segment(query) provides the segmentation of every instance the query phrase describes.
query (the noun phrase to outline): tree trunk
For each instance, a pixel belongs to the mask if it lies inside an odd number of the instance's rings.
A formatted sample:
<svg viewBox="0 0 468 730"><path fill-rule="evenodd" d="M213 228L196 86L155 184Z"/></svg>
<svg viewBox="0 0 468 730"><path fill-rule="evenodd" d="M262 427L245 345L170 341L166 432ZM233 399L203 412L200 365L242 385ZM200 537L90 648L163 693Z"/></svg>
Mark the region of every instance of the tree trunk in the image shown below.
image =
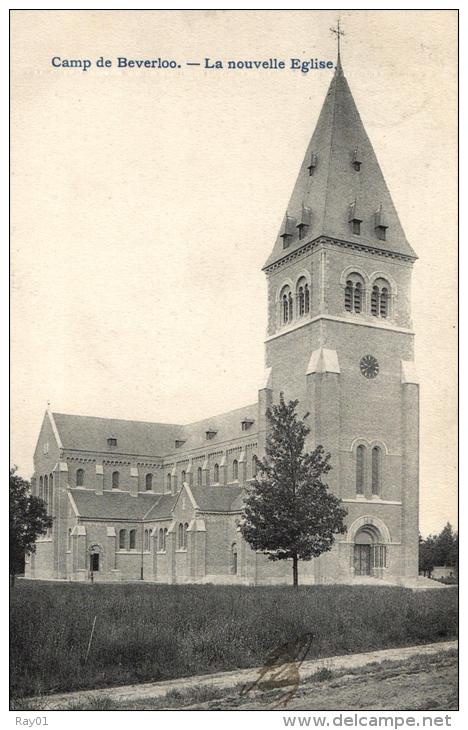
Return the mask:
<svg viewBox="0 0 468 730"><path fill-rule="evenodd" d="M294 588L298 589L298 559L297 555L293 555L293 584Z"/></svg>

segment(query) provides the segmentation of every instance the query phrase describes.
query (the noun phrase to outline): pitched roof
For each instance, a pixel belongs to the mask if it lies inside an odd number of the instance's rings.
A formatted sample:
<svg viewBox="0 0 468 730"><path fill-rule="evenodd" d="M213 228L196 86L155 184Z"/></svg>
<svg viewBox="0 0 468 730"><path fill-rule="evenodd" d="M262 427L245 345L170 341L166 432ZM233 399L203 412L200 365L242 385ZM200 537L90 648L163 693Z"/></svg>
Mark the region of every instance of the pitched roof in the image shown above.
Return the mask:
<svg viewBox="0 0 468 730"><path fill-rule="evenodd" d="M256 403L186 425L146 422L56 413L52 414L63 448L92 451L154 457L164 457L170 454L179 455L187 451L202 447L209 448L241 436L251 436L257 433L257 415L258 405ZM248 431L242 432L242 420L252 421ZM111 447L108 443L109 438L117 438L117 447ZM175 443L178 439L184 443L180 449L175 449ZM206 431L212 431L214 435L209 441L206 436Z"/></svg>
<svg viewBox="0 0 468 730"><path fill-rule="evenodd" d="M142 493L135 497L128 492L118 491L105 491L98 496L93 490L75 488L70 491L77 508L80 517L85 517L101 519L113 519L140 520L151 510L154 517L152 508L156 508L161 499L167 495L159 495L148 493ZM167 511L167 502L163 501L163 511ZM172 502L176 501L172 496Z"/></svg>
<svg viewBox="0 0 468 730"><path fill-rule="evenodd" d="M257 433L258 429L257 419L258 415L258 404L256 403L211 417L186 425L181 428L181 439L186 440L181 451L186 451L201 447L210 449L217 444L243 436L251 436ZM247 432L242 432L241 420L250 420L252 423ZM206 433L211 430L214 434L211 439L207 440ZM174 452L174 448L171 448L170 453Z"/></svg>
<svg viewBox="0 0 468 730"><path fill-rule="evenodd" d="M238 486L227 485L225 486L214 486L206 487L192 486L190 489L195 500L197 507L202 511L210 511L223 512L236 511L240 508L233 506L242 492L242 487Z"/></svg>
<svg viewBox="0 0 468 730"><path fill-rule="evenodd" d="M281 235L284 231L283 224L265 268L312 240L322 235L341 240L356 242L375 248L416 258L416 254L407 241L371 143L367 135L340 64L338 64L329 88L314 132L306 152L286 213L295 219L295 225L300 222L304 206L311 209L311 221L304 238L300 241L297 232L291 238L289 247L284 250ZM362 218L361 235L357 237L351 234L349 222L349 206L355 202ZM381 208L388 226L385 241L377 239L375 228L375 215ZM354 169L352 160L361 161L360 172ZM313 165L313 174L309 175L309 167Z"/></svg>
<svg viewBox="0 0 468 730"><path fill-rule="evenodd" d="M160 496L158 500L150 509L145 515L145 519L149 520L154 519L171 518L172 510L176 502L177 496L169 494L165 494Z"/></svg>
<svg viewBox="0 0 468 730"><path fill-rule="evenodd" d="M111 520L118 519L131 521L152 520L166 518L170 520L178 495L142 493L135 497L128 492L114 490L106 491L98 495L92 490L80 488L70 488L70 493L75 503L79 517ZM242 487L229 485L220 487L199 487L194 486L190 488L198 508L202 511L226 512L239 511L242 504Z"/></svg>
<svg viewBox="0 0 468 730"><path fill-rule="evenodd" d="M53 417L64 448L137 455L144 456L162 456L167 452L173 450L175 439L180 438L181 426L176 424L168 424L74 415L68 414L53 413ZM109 447L107 438L117 438L117 447Z"/></svg>

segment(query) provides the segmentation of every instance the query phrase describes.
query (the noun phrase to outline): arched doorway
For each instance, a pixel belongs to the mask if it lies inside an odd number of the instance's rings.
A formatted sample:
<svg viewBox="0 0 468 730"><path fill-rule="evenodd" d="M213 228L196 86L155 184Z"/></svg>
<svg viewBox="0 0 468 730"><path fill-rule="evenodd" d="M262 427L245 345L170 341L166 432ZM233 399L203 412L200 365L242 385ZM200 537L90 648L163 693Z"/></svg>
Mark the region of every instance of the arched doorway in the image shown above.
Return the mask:
<svg viewBox="0 0 468 730"><path fill-rule="evenodd" d="M88 547L89 559L89 569L91 576L95 573L99 573L102 568L101 562L103 551L103 547L99 544L93 544Z"/></svg>
<svg viewBox="0 0 468 730"><path fill-rule="evenodd" d="M371 517L362 517L355 521L349 530L349 538L352 545L352 565L354 575L359 576L371 575L376 576L383 576L383 571L387 566L387 545L390 541L390 535L387 527L380 519Z"/></svg>

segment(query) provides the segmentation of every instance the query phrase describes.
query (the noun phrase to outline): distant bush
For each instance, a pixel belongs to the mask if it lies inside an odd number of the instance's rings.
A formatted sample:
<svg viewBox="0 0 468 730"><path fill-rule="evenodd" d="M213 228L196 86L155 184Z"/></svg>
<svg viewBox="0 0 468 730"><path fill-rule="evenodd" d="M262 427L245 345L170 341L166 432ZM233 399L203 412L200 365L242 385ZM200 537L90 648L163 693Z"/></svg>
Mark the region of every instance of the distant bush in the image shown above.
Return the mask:
<svg viewBox="0 0 468 730"><path fill-rule="evenodd" d="M283 586L262 587L179 585L94 584L90 585L21 581L11 594L11 694L16 697L145 681L155 681L231 669L258 666L272 650L309 632L315 635L307 659L395 646L424 643L453 638L457 629L457 590L416 592L404 588L338 585L301 587L296 591ZM96 626L87 662L86 656L93 620L96 615Z"/></svg>
<svg viewBox="0 0 468 730"><path fill-rule="evenodd" d="M458 585L458 577L457 577L453 575L449 575L451 576L446 576L439 578L432 578L435 580L443 584L448 585Z"/></svg>

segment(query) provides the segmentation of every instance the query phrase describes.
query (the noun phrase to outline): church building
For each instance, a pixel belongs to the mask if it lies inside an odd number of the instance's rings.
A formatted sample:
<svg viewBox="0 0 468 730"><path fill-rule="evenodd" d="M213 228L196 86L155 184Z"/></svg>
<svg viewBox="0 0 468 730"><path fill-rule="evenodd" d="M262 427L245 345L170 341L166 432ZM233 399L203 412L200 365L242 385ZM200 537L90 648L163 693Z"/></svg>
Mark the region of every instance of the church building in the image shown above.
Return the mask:
<svg viewBox="0 0 468 730"><path fill-rule="evenodd" d="M36 552L27 558L26 577L86 581L144 580L159 583L234 583L247 584L292 583L291 562L274 562L254 551L243 540L238 527L245 491L256 472L256 457L263 457L267 433L266 410L283 392L286 399L299 399L299 414L309 412L308 450L320 444L331 453L332 469L326 478L330 489L342 499L348 513L346 534L338 535L332 551L298 566L300 583L383 581L410 584L418 576L418 490L419 404L413 352L414 337L411 318L411 274L416 255L407 240L371 144L355 104L338 56L337 65L274 245L264 267L268 290L268 319L265 349L265 375L254 404L187 425L131 421L45 412L34 457L33 492L45 500L54 522L50 532L38 540Z"/></svg>

